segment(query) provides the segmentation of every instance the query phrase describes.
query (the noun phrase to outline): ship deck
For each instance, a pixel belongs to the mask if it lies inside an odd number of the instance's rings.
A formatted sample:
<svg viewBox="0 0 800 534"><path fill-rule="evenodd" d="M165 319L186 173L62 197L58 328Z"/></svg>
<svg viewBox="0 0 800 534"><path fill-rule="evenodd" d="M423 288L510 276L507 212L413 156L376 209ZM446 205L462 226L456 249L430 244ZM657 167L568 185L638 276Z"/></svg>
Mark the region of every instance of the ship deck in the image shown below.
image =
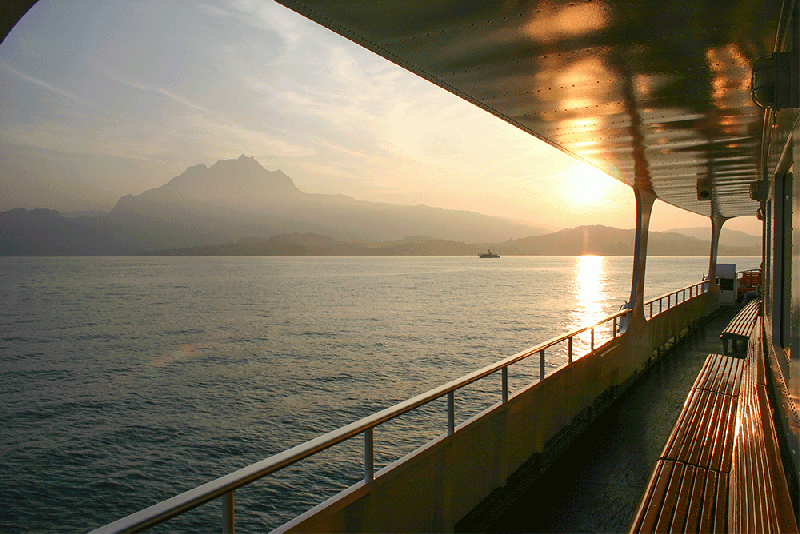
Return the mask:
<svg viewBox="0 0 800 534"><path fill-rule="evenodd" d="M719 335L738 309L724 307L701 328L691 333L655 364L585 431L532 485L523 477L512 476L506 486L497 491L456 525L457 531L524 532L626 532L655 464L681 410L688 393L708 354L723 352Z"/></svg>

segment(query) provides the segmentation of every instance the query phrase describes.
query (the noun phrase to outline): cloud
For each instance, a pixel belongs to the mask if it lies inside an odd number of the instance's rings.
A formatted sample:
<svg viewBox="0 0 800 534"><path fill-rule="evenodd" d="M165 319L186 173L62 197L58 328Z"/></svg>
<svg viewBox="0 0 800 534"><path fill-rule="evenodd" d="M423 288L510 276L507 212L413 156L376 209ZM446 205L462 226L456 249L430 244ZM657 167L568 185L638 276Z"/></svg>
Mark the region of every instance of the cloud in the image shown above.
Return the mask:
<svg viewBox="0 0 800 534"><path fill-rule="evenodd" d="M108 69L103 69L108 77L117 83L147 92L153 92L163 95L184 106L204 113L217 118L225 122L230 122L224 115L196 104L177 95L166 89L153 86L140 84L126 79Z"/></svg>
<svg viewBox="0 0 800 534"><path fill-rule="evenodd" d="M289 159L300 159L314 155L315 151L313 147L307 144L298 144L285 139L278 135L250 129L238 125L216 122L201 114L181 118L180 129L173 132L174 136L191 136L199 145L203 145L211 158L224 158L244 153L250 155L270 151Z"/></svg>
<svg viewBox="0 0 800 534"><path fill-rule="evenodd" d="M237 15L231 11L227 11L217 6L210 4L201 4L196 7L201 11L201 12L211 16L226 18L234 17Z"/></svg>
<svg viewBox="0 0 800 534"><path fill-rule="evenodd" d="M35 77L24 74L6 62L4 61L0 61L0 66L14 74L16 76L30 83L32 83L49 91L55 93L72 100L84 106L95 109L94 107L84 101L76 94L52 85Z"/></svg>

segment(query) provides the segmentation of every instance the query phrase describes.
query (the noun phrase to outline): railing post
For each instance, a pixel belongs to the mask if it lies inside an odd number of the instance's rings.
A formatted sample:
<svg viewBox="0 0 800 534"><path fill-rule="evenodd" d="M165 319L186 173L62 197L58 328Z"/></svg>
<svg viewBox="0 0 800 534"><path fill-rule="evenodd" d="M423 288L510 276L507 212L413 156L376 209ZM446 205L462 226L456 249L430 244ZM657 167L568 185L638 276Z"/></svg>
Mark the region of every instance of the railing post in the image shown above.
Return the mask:
<svg viewBox="0 0 800 534"><path fill-rule="evenodd" d="M373 428L371 427L364 431L364 482L368 483L374 480L373 448Z"/></svg>
<svg viewBox="0 0 800 534"><path fill-rule="evenodd" d="M223 534L234 534L235 530L234 505L234 492L233 490L226 493L222 496L223 506L222 516L223 518L223 529L222 527Z"/></svg>
<svg viewBox="0 0 800 534"><path fill-rule="evenodd" d="M659 300L659 313L662 313L663 311L663 297L660 297Z"/></svg>
<svg viewBox="0 0 800 534"><path fill-rule="evenodd" d="M649 308L650 318L651 320L653 317L653 303L652 300L649 304Z"/></svg>
<svg viewBox="0 0 800 534"><path fill-rule="evenodd" d="M592 353L594 351L595 337L595 330L593 326L591 329L591 349Z"/></svg>
<svg viewBox="0 0 800 534"><path fill-rule="evenodd" d="M508 382L508 367L503 367L501 371L502 383L502 402L505 403L508 401L508 389L509 391Z"/></svg>
<svg viewBox="0 0 800 534"><path fill-rule="evenodd" d="M571 335L568 339L568 363L572 363L573 359L573 338ZM616 334L616 318L615 320L615 336Z"/></svg>
<svg viewBox="0 0 800 534"><path fill-rule="evenodd" d="M454 392L450 391L447 395L448 417L448 435L452 435L454 432Z"/></svg>
<svg viewBox="0 0 800 534"><path fill-rule="evenodd" d="M542 349L539 354L540 354L540 381L543 381L545 374L545 351L546 350Z"/></svg>

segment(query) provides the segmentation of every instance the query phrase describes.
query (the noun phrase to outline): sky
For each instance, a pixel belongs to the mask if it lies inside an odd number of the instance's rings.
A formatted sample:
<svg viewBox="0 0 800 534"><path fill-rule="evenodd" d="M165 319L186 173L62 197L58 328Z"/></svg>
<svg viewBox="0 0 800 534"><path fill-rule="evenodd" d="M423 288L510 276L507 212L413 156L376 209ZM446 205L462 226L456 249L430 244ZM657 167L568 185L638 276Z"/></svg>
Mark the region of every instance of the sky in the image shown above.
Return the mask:
<svg viewBox="0 0 800 534"><path fill-rule="evenodd" d="M0 209L46 207L62 211L109 210L121 195L138 193L162 185L191 166L251 155L268 170L282 169L303 192L338 193L365 200L468 210L520 220L555 229L595 223L627 229L636 226L633 190L434 85L269 0L172 1L39 1L0 45ZM708 219L658 202L654 208L651 230L709 226ZM760 235L760 224L753 216L731 220L725 226Z"/></svg>

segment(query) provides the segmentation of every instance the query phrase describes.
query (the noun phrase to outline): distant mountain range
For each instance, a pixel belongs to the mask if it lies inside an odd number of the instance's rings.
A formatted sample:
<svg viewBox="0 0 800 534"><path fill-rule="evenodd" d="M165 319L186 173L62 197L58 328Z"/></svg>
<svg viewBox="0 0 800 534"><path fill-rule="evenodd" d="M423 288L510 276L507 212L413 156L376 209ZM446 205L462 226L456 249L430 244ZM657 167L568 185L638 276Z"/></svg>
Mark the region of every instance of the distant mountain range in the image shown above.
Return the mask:
<svg viewBox="0 0 800 534"><path fill-rule="evenodd" d="M337 239L353 241L399 239L409 235L435 235L444 239L472 242L504 238L516 238L544 233L545 229L503 218L488 216L473 212L441 209L422 205L408 206L357 200L344 195L312 194L300 191L289 177L281 171L267 171L254 159L243 155L235 160L222 160L209 167L202 165L193 166L161 187L149 190L137 196L128 195L121 198L110 213L110 217L132 221L137 220L182 227L190 234L208 243L251 236L266 238L282 233L309 232L331 235ZM144 243L151 248L156 244Z"/></svg>
<svg viewBox="0 0 800 534"><path fill-rule="evenodd" d="M337 255L358 256L475 256L489 249L500 255L555 256L599 255L604 256L632 256L635 236L632 229L624 230L598 225L577 227L539 236L535 236L495 243L472 244L423 236L408 237L398 241L364 243L339 241L332 237L313 233L297 233L275 236L268 239L249 238L223 244L158 251L153 255L184 256L258 256L281 255L304 256L333 256ZM651 232L649 236L648 253L654 256L708 256L710 243L674 232ZM748 256L761 254L758 247L721 246L719 254L723 256Z"/></svg>
<svg viewBox="0 0 800 534"><path fill-rule="evenodd" d="M210 167L195 165L162 186L137 195L124 195L108 214L85 213L66 218L53 210L37 209L32 210L16 209L0 213L0 255L65 254L132 254L165 249L220 244L248 237L264 239L284 233L320 233L344 241L398 240L410 235L432 235L449 240L477 242L542 234L546 229L504 218L488 216L473 212L441 209L422 205L408 206L362 201L345 196L303 193L283 171L267 171L253 158L242 156L235 160L221 160Z"/></svg>
<svg viewBox="0 0 800 534"><path fill-rule="evenodd" d="M762 236L754 236L741 231L733 230L723 227L720 236L720 245L724 246L745 247L756 247L760 248L762 245ZM709 227L696 227L694 228L688 228L672 229L668 231L696 238L705 241L710 241L711 231Z"/></svg>
<svg viewBox="0 0 800 534"><path fill-rule="evenodd" d="M363 255L473 255L489 247L499 254L538 255L631 255L633 248L633 231L597 226L586 226L548 234L542 228L507 219L472 212L361 201L342 195L311 194L300 191L283 171L267 171L255 159L242 156L235 160L222 160L209 167L197 164L158 188L120 198L113 210L106 214L86 213L68 218L50 209L14 209L0 213L0 255L124 255L157 253L189 255ZM650 234L651 255L708 255L708 239L674 232ZM729 239L739 245L726 243L727 236L724 232L720 255L759 255L760 237L754 245L737 234ZM702 229L686 229L686 233L701 236Z"/></svg>
<svg viewBox="0 0 800 534"><path fill-rule="evenodd" d="M526 255L542 255L539 251L547 251L545 255L583 255L587 254L608 256L623 255L632 255L635 241L635 230L613 228L600 225L593 225L567 229L544 235L530 237L493 245L492 250L498 253ZM650 231L648 239L648 256L708 256L710 249L710 239L700 239L673 231L665 232L656 232ZM757 245L738 246L728 242L720 244L718 254L724 256L744 256L761 254L759 237Z"/></svg>

